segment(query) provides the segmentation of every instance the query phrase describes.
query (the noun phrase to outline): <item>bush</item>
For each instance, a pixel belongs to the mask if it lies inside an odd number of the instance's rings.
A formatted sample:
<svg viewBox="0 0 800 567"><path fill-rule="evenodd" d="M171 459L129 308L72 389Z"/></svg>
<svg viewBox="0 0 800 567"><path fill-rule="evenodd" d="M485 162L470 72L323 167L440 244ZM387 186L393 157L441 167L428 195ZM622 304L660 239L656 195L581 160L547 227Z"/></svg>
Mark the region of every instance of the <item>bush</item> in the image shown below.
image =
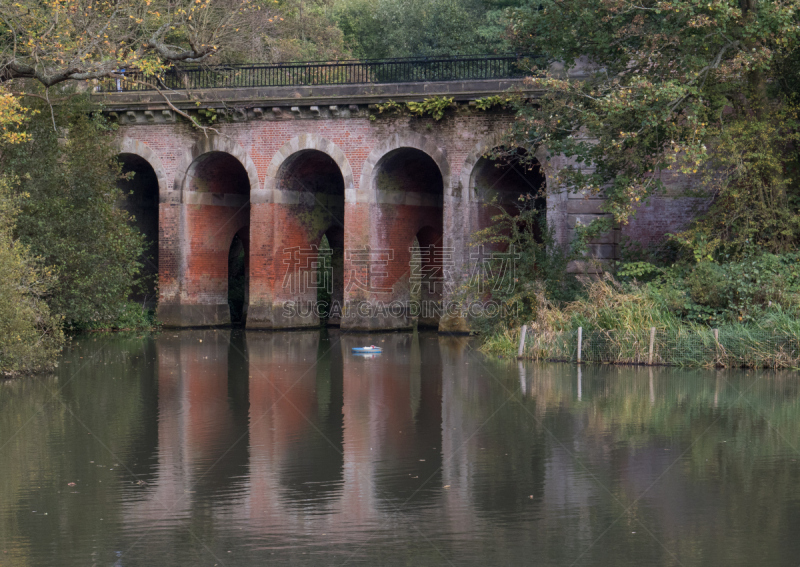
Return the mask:
<svg viewBox="0 0 800 567"><path fill-rule="evenodd" d="M9 193L9 178L0 176L0 373L7 375L41 370L51 367L64 342L60 317L52 314L44 299L53 282L52 274L41 267L25 246L12 236L18 209L16 201Z"/></svg>
<svg viewBox="0 0 800 567"><path fill-rule="evenodd" d="M727 307L731 296L730 282L726 270L720 265L710 262L702 262L691 271L685 279L686 288L691 299L698 304L717 309L723 309Z"/></svg>
<svg viewBox="0 0 800 567"><path fill-rule="evenodd" d="M16 224L16 236L47 266L53 269L57 277L50 288L47 300L52 311L63 315L67 328L80 329L90 325L110 326L126 309L126 304L140 276L144 237L130 222L129 214L117 206L123 195L116 185L121 176L110 126L99 115L91 114L92 106L79 97L54 109L54 119L46 106L28 122L26 141L6 148L0 157L0 166L20 179L19 190L31 196L22 202ZM59 127L59 132L54 131L53 119Z"/></svg>
<svg viewBox="0 0 800 567"><path fill-rule="evenodd" d="M580 288L578 280L566 270L570 261L575 255L575 251L564 247L555 242L552 229L547 226L546 214L539 199L532 195L522 195L514 210L495 204L486 205L497 211L490 226L473 234L473 244L486 247L486 252L502 252L486 261L479 278L474 278L461 289L462 301L467 302L478 299L495 301L503 306L499 317L481 316L470 319L470 328L481 334L490 334L511 328L517 328L534 318L543 300L558 305L574 299Z"/></svg>

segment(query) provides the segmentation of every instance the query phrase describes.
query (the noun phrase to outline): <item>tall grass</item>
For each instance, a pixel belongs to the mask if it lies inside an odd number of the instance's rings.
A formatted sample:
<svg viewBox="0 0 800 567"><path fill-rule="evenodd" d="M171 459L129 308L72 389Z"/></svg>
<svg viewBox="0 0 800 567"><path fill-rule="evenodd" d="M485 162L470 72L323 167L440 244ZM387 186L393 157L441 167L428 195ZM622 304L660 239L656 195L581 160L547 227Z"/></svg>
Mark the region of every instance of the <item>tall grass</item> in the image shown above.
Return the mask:
<svg viewBox="0 0 800 567"><path fill-rule="evenodd" d="M626 364L657 364L706 367L800 368L800 325L795 314L779 307L769 311L756 323L729 323L719 327L717 336L710 327L681 320L666 308L658 295L646 288L624 288L609 276L585 283L586 295L563 306L554 305L540 293L535 317L530 323L523 356L528 359L573 361L577 359L577 328L583 328L581 360L587 362ZM487 353L515 357L519 343L519 329L490 336L482 348ZM655 328L652 360L650 356L650 328Z"/></svg>

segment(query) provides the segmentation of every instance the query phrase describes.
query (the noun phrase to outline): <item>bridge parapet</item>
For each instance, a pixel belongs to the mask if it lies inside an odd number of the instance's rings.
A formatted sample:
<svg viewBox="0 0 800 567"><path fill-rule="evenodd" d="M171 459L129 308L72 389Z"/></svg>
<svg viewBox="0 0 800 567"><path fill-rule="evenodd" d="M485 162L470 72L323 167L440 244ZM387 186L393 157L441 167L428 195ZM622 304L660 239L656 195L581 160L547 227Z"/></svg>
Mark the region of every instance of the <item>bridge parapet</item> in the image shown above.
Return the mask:
<svg viewBox="0 0 800 567"><path fill-rule="evenodd" d="M401 102L419 101L433 97L452 97L456 103L468 106L470 102L484 97L503 94L512 91L522 93L535 99L539 91L532 88L521 78L421 83L412 83L270 87L218 88L186 91L164 91L98 92L93 95L103 105L106 112L118 117L121 124L171 123L176 121L176 114L169 104L188 112L213 109L221 119L237 122L261 120L364 118L369 115L369 105L384 103L390 100Z"/></svg>

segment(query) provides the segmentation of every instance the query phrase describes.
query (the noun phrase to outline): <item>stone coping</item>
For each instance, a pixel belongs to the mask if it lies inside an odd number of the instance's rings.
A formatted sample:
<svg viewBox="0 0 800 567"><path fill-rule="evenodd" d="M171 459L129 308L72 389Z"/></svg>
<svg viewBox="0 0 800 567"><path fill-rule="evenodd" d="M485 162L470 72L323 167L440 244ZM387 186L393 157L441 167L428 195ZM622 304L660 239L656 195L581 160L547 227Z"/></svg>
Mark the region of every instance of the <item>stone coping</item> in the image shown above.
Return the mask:
<svg viewBox="0 0 800 567"><path fill-rule="evenodd" d="M536 95L537 91L525 85L524 79L495 79L441 82L302 86L284 87L253 87L202 89L191 90L191 96L185 91L163 91L175 106L182 109L196 109L198 100L203 108L224 108L231 105L261 105L271 112L271 106L282 107L317 105L328 107L341 105L342 110L348 109L351 104L358 105L373 104L393 100L401 102L419 100L435 96L450 96L461 102L501 93L514 89ZM157 111L169 108L162 95L155 91L114 92L93 93L92 97L104 105L106 111L147 110Z"/></svg>

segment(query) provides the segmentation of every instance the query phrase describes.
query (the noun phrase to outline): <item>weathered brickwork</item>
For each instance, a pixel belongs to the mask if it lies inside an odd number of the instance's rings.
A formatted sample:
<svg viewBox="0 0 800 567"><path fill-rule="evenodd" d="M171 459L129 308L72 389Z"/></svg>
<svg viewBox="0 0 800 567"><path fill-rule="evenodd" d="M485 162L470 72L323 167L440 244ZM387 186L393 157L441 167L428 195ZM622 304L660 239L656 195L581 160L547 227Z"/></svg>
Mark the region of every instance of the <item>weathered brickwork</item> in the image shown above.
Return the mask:
<svg viewBox="0 0 800 567"><path fill-rule="evenodd" d="M334 278L334 298L342 302L341 326L354 329L405 328L412 322L407 311L375 309L385 303L406 308L410 297L410 248L416 236L421 246L442 245L452 266L447 276L457 281L468 273L470 235L487 223L487 212L475 192L476 166L485 152L496 145L511 116L501 114L459 113L437 122L430 119L398 117L370 120L366 111L312 118L300 114L281 120L252 120L219 124L208 136L181 122L145 123L131 119L120 127L121 148L146 160L153 167L159 196L159 316L166 325L185 326L225 325L231 321L227 303L228 252L236 233L243 239L248 259L247 326L255 329L315 326L320 320L311 312L288 309L293 303L314 304L317 290L303 287L303 272L313 268L304 260L294 261L291 250L308 250L326 236L340 259ZM599 215L599 201L554 192L547 199L547 218L560 242L568 241L573 224ZM681 224L691 206L661 200L624 231L645 234L651 240ZM617 233L594 245L598 257L611 258L616 254ZM549 181L566 160L540 156L544 179ZM443 318L441 330L466 330L462 321ZM370 250L372 263L356 252ZM423 271L429 273L434 260L428 259ZM441 300L441 291L428 298Z"/></svg>

